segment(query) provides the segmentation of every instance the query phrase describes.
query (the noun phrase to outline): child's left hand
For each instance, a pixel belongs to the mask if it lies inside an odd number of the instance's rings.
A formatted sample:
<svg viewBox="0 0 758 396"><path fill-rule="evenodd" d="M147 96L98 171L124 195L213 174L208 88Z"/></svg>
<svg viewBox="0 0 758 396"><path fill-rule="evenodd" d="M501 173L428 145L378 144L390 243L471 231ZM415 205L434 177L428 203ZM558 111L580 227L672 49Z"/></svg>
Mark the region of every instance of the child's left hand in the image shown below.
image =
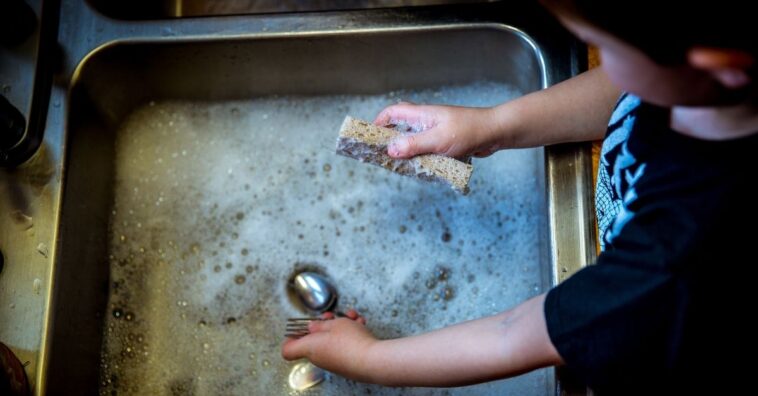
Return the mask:
<svg viewBox="0 0 758 396"><path fill-rule="evenodd" d="M314 321L309 324L309 334L299 339L288 338L282 345L282 356L287 360L306 358L317 366L334 373L351 378L366 378L365 359L371 347L379 341L365 327L366 320L354 310L349 310L344 318L334 318L333 313L326 313L321 317L328 320Z"/></svg>

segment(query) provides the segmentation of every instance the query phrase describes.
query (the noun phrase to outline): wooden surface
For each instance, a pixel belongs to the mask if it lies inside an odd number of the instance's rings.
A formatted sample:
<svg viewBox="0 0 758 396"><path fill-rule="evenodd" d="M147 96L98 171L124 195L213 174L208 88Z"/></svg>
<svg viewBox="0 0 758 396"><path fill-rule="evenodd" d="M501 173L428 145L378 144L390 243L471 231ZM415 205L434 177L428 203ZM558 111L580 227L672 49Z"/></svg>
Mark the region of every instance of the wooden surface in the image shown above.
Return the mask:
<svg viewBox="0 0 758 396"><path fill-rule="evenodd" d="M594 141L592 149L593 176L593 184L596 183L598 165L600 149L602 141ZM599 54L597 48L590 46L588 49L588 64L590 69L600 66L600 61Z"/></svg>
<svg viewBox="0 0 758 396"><path fill-rule="evenodd" d="M593 142L592 148L593 186L597 184L597 173L602 140ZM588 49L588 64L590 69L600 66L600 58L598 53L597 48L590 46ZM598 241L597 248L598 254L600 250L598 234L597 223L596 225L595 231L596 233L596 240Z"/></svg>

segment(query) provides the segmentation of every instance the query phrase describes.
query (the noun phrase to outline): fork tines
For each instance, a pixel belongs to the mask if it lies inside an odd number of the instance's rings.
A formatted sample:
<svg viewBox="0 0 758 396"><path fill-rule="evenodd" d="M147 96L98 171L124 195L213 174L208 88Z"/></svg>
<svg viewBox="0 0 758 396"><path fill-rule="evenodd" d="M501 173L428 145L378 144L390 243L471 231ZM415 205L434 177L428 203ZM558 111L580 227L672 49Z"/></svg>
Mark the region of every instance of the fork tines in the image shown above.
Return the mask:
<svg viewBox="0 0 758 396"><path fill-rule="evenodd" d="M323 320L322 318L312 317L306 317L302 318L288 318L286 324L285 337L294 338L300 338L305 336L309 334L308 326L311 321L319 321Z"/></svg>

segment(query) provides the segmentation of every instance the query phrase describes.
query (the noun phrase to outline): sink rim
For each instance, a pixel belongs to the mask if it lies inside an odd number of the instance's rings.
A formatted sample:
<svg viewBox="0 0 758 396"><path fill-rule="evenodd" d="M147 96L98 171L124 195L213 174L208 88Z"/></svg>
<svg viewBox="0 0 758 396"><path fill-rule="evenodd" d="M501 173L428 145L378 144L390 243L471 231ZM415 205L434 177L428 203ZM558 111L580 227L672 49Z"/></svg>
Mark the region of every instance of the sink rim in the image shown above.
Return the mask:
<svg viewBox="0 0 758 396"><path fill-rule="evenodd" d="M109 51L117 50L122 47L140 46L144 45L203 44L222 42L245 42L262 40L324 38L354 35L376 35L411 32L485 30L491 30L512 34L526 43L534 55L540 68L541 90L551 85L546 58L537 41L525 31L509 24L496 22L469 22L449 23L415 25L411 23L404 26L390 26L342 29L313 30L289 32L272 32L217 34L212 35L206 34L177 37L150 37L116 38L103 42L85 54L76 65L72 73L68 89L68 101L72 100L70 95L80 84L85 70L94 59ZM70 112L66 111L66 117L70 116Z"/></svg>

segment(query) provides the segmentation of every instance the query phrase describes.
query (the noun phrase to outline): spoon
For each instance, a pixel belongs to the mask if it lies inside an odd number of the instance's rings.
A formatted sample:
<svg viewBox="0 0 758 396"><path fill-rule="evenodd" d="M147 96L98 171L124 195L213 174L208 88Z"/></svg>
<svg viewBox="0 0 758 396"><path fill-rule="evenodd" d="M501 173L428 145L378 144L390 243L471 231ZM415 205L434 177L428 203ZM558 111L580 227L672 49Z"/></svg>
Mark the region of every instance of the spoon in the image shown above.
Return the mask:
<svg viewBox="0 0 758 396"><path fill-rule="evenodd" d="M300 391L307 389L318 384L324 380L326 376L326 372L309 362L305 361L297 364L292 368L288 379L289 385L292 389Z"/></svg>
<svg viewBox="0 0 758 396"><path fill-rule="evenodd" d="M335 289L329 281L323 276L314 272L302 272L295 276L291 285L297 295L304 306L309 310L314 311L319 313L327 311L335 305L337 298L337 294Z"/></svg>

